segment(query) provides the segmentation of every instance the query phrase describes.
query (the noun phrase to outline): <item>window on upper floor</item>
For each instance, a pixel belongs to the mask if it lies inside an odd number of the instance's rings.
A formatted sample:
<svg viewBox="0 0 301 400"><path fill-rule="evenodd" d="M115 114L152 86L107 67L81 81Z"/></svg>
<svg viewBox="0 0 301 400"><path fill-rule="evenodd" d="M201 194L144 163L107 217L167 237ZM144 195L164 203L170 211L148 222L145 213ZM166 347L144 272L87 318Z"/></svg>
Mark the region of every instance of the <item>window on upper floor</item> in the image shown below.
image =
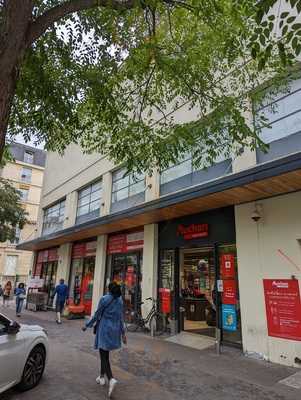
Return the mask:
<svg viewBox="0 0 301 400"><path fill-rule="evenodd" d="M115 203L145 192L145 174L127 174L126 170L127 169L123 168L113 172L112 182L113 180L112 193L112 203Z"/></svg>
<svg viewBox="0 0 301 400"><path fill-rule="evenodd" d="M20 241L21 231L19 227L16 227L15 230L15 240L11 241L12 244L18 244Z"/></svg>
<svg viewBox="0 0 301 400"><path fill-rule="evenodd" d="M24 167L23 166L21 173L21 180L24 182L29 183L31 182L32 174L32 169Z"/></svg>
<svg viewBox="0 0 301 400"><path fill-rule="evenodd" d="M24 162L26 163L33 164L34 160L34 153L30 151L27 151L27 149L24 153Z"/></svg>
<svg viewBox="0 0 301 400"><path fill-rule="evenodd" d="M45 209L44 208L43 225L42 232L44 235L53 233L63 228L64 219L65 211L65 199L61 201Z"/></svg>
<svg viewBox="0 0 301 400"><path fill-rule="evenodd" d="M81 223L91 219L96 218L100 215L100 210L102 194L102 181L98 181L85 187L78 192L78 196L77 213L76 223Z"/></svg>
<svg viewBox="0 0 301 400"><path fill-rule="evenodd" d="M293 81L289 84L288 91L276 93L266 92L267 94L266 98L261 102L260 106L255 106L255 122L259 119L259 115L263 115L267 120L270 127L262 127L259 136L266 143L270 143L288 136L301 132L301 78Z"/></svg>
<svg viewBox="0 0 301 400"><path fill-rule="evenodd" d="M24 202L28 201L29 193L29 189L21 188L23 189L18 189L20 193L20 197L22 202Z"/></svg>

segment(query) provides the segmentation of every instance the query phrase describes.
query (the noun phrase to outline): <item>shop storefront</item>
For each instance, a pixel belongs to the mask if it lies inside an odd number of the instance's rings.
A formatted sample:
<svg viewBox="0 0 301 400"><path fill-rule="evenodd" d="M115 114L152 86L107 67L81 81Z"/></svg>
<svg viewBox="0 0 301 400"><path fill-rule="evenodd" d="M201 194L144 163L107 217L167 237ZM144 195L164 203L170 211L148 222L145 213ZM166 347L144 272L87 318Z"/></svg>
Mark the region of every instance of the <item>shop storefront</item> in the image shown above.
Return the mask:
<svg viewBox="0 0 301 400"><path fill-rule="evenodd" d="M236 246L234 209L231 207L180 218L175 220L159 223L159 268L158 287L161 311L167 315L171 331L175 333L183 330L192 333L208 336L215 337L217 328L221 331L221 341L241 345L241 330Z"/></svg>
<svg viewBox="0 0 301 400"><path fill-rule="evenodd" d="M69 284L69 292L70 306L78 306L78 310L83 309L86 315L90 315L92 307L93 285L94 279L95 263L97 243L95 239L91 241L74 243L72 247L71 264ZM74 313L77 309L73 307Z"/></svg>
<svg viewBox="0 0 301 400"><path fill-rule="evenodd" d="M130 318L131 312L139 308L141 300L142 265L143 257L144 234L143 230L142 230L132 232L120 233L109 236L108 240L107 253L106 286L107 286L110 281L116 281L121 285L123 297L125 303L126 317Z"/></svg>
<svg viewBox="0 0 301 400"><path fill-rule="evenodd" d="M51 307L53 300L53 295L56 283L58 266L58 261L59 257L58 252L58 248L49 248L51 249L42 250L37 253L35 269L32 277L39 278L43 281L43 287L39 291L46 293L47 297L46 302L47 302L47 306Z"/></svg>

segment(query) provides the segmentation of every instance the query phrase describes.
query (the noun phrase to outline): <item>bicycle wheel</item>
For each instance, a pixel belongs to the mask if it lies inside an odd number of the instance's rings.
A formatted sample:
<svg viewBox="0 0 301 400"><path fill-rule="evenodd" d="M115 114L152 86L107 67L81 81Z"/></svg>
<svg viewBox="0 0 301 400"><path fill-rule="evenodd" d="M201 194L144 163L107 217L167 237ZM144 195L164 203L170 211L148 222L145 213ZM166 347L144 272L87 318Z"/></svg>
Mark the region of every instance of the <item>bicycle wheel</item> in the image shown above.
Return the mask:
<svg viewBox="0 0 301 400"><path fill-rule="evenodd" d="M159 313L155 313L151 318L149 324L149 325L151 332L154 336L158 336L163 334L165 330L165 323L163 315Z"/></svg>

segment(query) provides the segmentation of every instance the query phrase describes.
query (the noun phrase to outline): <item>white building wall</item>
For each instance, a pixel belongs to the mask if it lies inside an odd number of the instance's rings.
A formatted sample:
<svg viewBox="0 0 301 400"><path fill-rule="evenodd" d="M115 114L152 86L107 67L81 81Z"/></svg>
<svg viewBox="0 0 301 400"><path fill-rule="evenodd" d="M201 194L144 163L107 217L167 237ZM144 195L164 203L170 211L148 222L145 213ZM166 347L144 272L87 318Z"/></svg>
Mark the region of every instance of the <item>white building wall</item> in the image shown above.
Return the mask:
<svg viewBox="0 0 301 400"><path fill-rule="evenodd" d="M254 202L235 207L239 281L242 323L243 347L245 352L255 354L270 361L294 366L295 357L301 358L301 341L297 341L268 337L263 285L263 279L289 279L294 275L298 278L300 288L301 270L301 249L299 240L301 239L301 215L300 211L301 197L301 192L260 201L259 209L262 204L262 219L257 223L250 218L255 206ZM279 254L278 249L284 253L299 266L299 270Z"/></svg>

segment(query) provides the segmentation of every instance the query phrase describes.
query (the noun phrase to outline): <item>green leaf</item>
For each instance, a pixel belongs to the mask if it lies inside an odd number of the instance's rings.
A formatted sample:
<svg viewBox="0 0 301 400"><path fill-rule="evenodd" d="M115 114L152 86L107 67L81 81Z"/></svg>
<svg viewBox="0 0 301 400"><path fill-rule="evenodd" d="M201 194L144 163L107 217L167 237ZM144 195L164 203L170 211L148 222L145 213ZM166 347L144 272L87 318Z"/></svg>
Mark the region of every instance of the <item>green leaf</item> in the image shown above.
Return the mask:
<svg viewBox="0 0 301 400"><path fill-rule="evenodd" d="M293 24L292 27L293 30L299 30L301 27L301 23L296 23L298 24Z"/></svg>
<svg viewBox="0 0 301 400"><path fill-rule="evenodd" d="M296 16L292 16L287 19L287 23L290 24L296 20Z"/></svg>
<svg viewBox="0 0 301 400"><path fill-rule="evenodd" d="M285 19L289 14L289 12L284 12L282 13L281 13L280 17L281 19Z"/></svg>
<svg viewBox="0 0 301 400"><path fill-rule="evenodd" d="M263 47L264 45L265 47L266 39L265 37L262 33L259 37L260 42Z"/></svg>

